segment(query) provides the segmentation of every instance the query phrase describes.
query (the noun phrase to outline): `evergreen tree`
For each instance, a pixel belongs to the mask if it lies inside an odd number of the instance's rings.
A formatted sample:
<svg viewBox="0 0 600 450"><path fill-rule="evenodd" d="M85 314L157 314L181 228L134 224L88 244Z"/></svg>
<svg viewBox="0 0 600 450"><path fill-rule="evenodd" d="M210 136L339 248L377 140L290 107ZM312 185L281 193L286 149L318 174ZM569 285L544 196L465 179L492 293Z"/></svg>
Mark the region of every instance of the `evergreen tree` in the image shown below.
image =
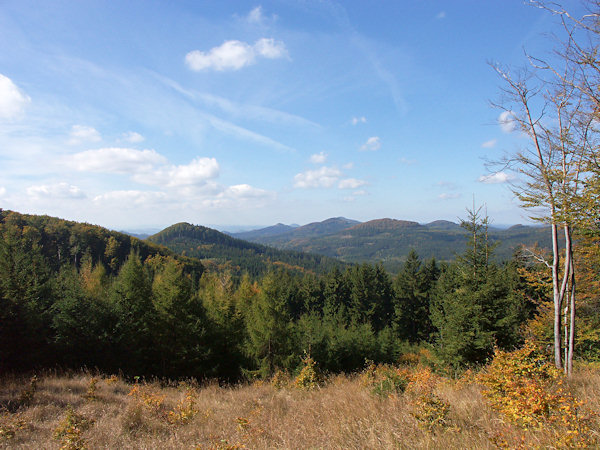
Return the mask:
<svg viewBox="0 0 600 450"><path fill-rule="evenodd" d="M155 324L155 318L152 300L152 293L151 284L140 260L138 254L132 252L120 270L111 290L111 299L117 315L118 321L112 335L117 347L117 354L124 365L123 369L143 374L150 373L157 356L152 336Z"/></svg>
<svg viewBox="0 0 600 450"><path fill-rule="evenodd" d="M247 349L248 355L253 359L259 374L264 377L272 375L276 368L291 368L294 364L293 344L291 332L292 328L292 318L289 306L289 285L285 284L287 277L281 277L279 273L271 272L264 277L260 284L260 291L251 304L246 324L248 334Z"/></svg>
<svg viewBox="0 0 600 450"><path fill-rule="evenodd" d="M494 246L488 239L488 218L479 216L481 208L476 211L469 211L469 219L461 223L470 235L465 252L442 273L437 283L431 309L431 319L436 331L435 339L437 355L442 363L450 366L456 371L471 365L481 363L491 356L495 343L505 348L515 344L518 340L517 328L525 317L524 299L513 292L514 280L508 266L499 267L491 261Z"/></svg>
<svg viewBox="0 0 600 450"><path fill-rule="evenodd" d="M416 252L412 249L394 281L395 301L395 326L400 337L413 343L423 341L428 339L432 329L429 310L429 295L432 285L432 281L437 277L435 261L428 266L423 266Z"/></svg>

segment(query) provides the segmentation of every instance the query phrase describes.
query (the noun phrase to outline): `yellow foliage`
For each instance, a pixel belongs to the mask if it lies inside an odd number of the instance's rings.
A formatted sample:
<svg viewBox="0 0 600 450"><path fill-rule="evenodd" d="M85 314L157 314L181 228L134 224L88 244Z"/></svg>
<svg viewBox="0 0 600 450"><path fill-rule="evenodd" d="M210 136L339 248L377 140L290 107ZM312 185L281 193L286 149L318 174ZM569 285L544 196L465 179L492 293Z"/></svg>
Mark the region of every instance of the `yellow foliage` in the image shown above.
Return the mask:
<svg viewBox="0 0 600 450"><path fill-rule="evenodd" d="M54 438L61 441L61 450L81 450L87 448L85 440L81 434L90 427L94 422L94 421L76 413L71 406L69 406L65 416L54 431Z"/></svg>
<svg viewBox="0 0 600 450"><path fill-rule="evenodd" d="M510 421L526 429L543 429L552 425L560 446L577 447L589 447L595 442L588 427L589 417L583 417L580 411L581 404L569 390L562 372L546 360L533 343L528 342L523 348L512 352L496 351L492 363L478 376L478 380L484 387L483 395L490 403L492 407L500 412Z"/></svg>
<svg viewBox="0 0 600 450"><path fill-rule="evenodd" d="M315 389L319 384L319 379L316 368L316 362L309 356L311 355L306 355L302 360L303 366L300 372L294 381L294 386L300 389L309 390Z"/></svg>

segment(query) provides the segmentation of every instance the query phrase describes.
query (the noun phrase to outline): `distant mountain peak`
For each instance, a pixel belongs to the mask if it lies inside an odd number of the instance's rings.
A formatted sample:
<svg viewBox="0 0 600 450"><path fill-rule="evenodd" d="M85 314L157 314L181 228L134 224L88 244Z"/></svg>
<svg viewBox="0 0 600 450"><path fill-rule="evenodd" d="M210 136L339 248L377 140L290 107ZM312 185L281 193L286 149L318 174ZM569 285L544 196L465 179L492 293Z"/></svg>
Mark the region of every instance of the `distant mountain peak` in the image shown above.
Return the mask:
<svg viewBox="0 0 600 450"><path fill-rule="evenodd" d="M419 227L420 225L418 222L402 220L387 218L377 219L366 222L353 226L352 229L367 229L390 230L395 230L403 228L411 227Z"/></svg>

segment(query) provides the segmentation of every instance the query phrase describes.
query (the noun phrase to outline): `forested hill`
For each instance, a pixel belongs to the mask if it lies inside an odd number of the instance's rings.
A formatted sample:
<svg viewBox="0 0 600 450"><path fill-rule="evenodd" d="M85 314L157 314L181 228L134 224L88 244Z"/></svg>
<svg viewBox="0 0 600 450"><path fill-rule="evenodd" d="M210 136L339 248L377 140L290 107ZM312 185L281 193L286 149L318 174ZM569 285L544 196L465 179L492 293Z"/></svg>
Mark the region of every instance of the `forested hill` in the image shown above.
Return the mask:
<svg viewBox="0 0 600 450"><path fill-rule="evenodd" d="M235 273L240 274L246 272L252 276L260 275L275 267L283 267L302 272L308 271L319 273L324 273L335 267L341 267L347 265L333 258L312 253L311 254L290 250L282 250L241 240L207 227L185 223L178 223L148 238L148 241L165 246L181 255L200 259L204 265L229 268Z"/></svg>
<svg viewBox="0 0 600 450"><path fill-rule="evenodd" d="M334 218L300 227L274 235L261 235L260 231L243 233L247 239L257 243L274 246L281 249L309 252L335 257L347 262L356 263L368 262L372 263L381 261L388 270L396 272L412 248L424 259L434 257L439 260L450 261L463 250L467 239L465 231L456 223L439 220L424 225L416 222L392 219L378 219L362 223L342 218ZM495 252L497 260L509 260L520 245L532 246L537 242L541 247L550 248L550 233L547 228L518 225L507 229L489 228L489 238L499 244Z"/></svg>
<svg viewBox="0 0 600 450"><path fill-rule="evenodd" d="M51 272L57 273L63 268L71 266L79 267L86 258L93 264L102 264L108 275L116 275L132 251L137 254L142 261L152 257L171 257L183 264L184 270L198 278L204 269L201 263L197 260L176 254L167 248L118 232L94 225L65 220L44 215L29 215L7 210L0 209L0 239L15 252L20 249L27 252L30 258L34 253L40 255Z"/></svg>

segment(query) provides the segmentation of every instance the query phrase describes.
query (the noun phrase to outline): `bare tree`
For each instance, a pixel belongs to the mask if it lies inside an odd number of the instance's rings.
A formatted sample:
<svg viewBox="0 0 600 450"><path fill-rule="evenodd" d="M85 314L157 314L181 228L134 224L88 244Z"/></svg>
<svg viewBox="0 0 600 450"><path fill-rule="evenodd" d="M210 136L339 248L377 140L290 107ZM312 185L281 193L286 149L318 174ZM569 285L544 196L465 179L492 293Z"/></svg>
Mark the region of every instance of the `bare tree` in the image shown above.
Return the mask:
<svg viewBox="0 0 600 450"><path fill-rule="evenodd" d="M556 367L563 367L568 375L572 370L575 340L576 292L573 236L575 230L598 222L600 199L598 129L600 118L600 0L591 0L587 3L588 13L578 19L557 4L534 1L530 3L554 14L561 20L563 39L557 39L558 45L553 55L546 59L529 55L529 68L513 72L496 64L492 65L503 81L503 99L495 105L505 110L505 117L514 123L516 129L528 137L529 146L508 156L502 161L506 168L518 173L518 181L513 184L513 190L523 207L541 212L533 218L549 223L552 234L552 262L545 261L552 272L554 311L554 353ZM559 229L564 233L564 249L559 247Z"/></svg>

